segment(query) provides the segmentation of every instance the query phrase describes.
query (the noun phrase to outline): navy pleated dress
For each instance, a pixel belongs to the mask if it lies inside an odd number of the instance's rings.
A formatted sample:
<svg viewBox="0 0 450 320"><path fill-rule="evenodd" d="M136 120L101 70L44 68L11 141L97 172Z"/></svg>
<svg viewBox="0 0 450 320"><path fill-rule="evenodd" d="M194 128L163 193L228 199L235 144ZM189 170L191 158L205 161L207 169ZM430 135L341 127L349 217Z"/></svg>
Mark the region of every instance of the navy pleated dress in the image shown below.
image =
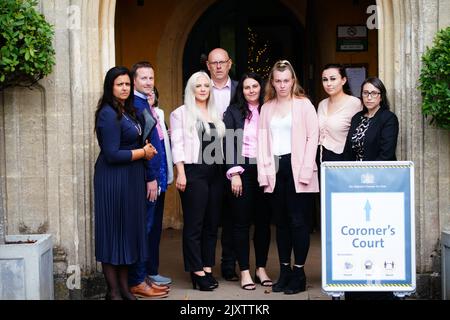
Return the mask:
<svg viewBox="0 0 450 320"><path fill-rule="evenodd" d="M137 149L141 147L140 127L131 116L125 113L119 121L117 118L117 114L111 106L104 106L99 113L97 121L97 138L101 150L95 165L94 182L95 208L95 253L97 261L114 265L127 265L147 260L148 251L145 226L146 216L146 188L144 168L144 162L140 160L132 161L131 149Z"/></svg>

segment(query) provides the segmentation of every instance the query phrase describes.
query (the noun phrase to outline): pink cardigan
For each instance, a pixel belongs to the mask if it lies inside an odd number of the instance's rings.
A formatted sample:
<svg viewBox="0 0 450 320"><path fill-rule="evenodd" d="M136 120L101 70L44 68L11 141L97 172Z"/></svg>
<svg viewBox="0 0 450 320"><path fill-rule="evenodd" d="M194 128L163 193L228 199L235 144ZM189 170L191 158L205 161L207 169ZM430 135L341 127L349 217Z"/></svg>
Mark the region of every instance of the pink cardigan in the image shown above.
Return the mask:
<svg viewBox="0 0 450 320"><path fill-rule="evenodd" d="M292 130L291 135L292 139L291 156L291 162L295 187L297 193L306 193L319 192L318 173L318 169L315 160L317 150L319 135L319 131L317 115L314 107L308 98L299 99L295 98L293 103L292 114ZM259 124L257 157L258 177L258 181L260 185L266 193L273 193L276 182L276 177L275 162L272 147L272 138L270 130L270 123L276 106L274 101L269 101L262 106Z"/></svg>
<svg viewBox="0 0 450 320"><path fill-rule="evenodd" d="M188 131L185 124L187 113L186 107L183 105L174 110L170 115L170 121L171 141L172 155L174 164L181 162L188 164L196 163L199 159L200 145L200 140L196 131L194 130Z"/></svg>

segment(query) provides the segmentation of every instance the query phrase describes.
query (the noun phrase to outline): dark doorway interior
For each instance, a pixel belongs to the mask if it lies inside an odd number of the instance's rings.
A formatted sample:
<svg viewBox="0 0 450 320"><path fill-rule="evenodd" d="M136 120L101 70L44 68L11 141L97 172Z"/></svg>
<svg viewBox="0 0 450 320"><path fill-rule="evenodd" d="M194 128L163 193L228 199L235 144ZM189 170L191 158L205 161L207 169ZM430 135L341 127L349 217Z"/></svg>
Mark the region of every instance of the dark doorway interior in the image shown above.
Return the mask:
<svg viewBox="0 0 450 320"><path fill-rule="evenodd" d="M206 67L201 60L202 55L207 55L210 50L217 47L222 47L228 51L234 63L229 76L238 80L242 73L251 70L266 75L275 61L282 59L287 59L293 64L303 84L306 80L303 73L305 62L304 52L305 36L304 28L290 10L277 0L222 0L211 6L198 20L192 29L186 44L183 59L183 83L186 83L191 74Z"/></svg>

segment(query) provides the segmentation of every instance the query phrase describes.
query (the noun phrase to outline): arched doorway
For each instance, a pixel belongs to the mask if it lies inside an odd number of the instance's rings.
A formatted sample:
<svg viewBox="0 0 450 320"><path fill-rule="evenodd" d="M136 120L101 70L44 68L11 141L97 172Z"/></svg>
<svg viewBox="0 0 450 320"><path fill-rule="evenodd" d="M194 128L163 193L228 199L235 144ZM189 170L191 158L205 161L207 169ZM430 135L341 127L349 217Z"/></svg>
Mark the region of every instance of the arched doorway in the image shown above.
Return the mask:
<svg viewBox="0 0 450 320"><path fill-rule="evenodd" d="M252 56L248 57L251 51L249 27L258 37L261 43L270 43L267 54L268 60L263 63L267 68L278 58L288 59L293 63L301 82L315 105L323 95L320 79L320 69L323 64L330 62L353 63L368 63L370 75L376 75L378 70L377 44L377 31L369 31L369 44L367 52L336 52L335 41L336 27L340 24L365 24L368 17L366 12L367 7L374 4L374 0L344 0L338 3L321 0L251 0L247 1L229 0L199 0L172 2L138 1L130 0L116 2L115 29L116 63L128 66L139 60L150 60L156 68L156 84L161 94L160 100L168 119L168 114L182 103L184 84L188 76L199 69L200 55L217 46L222 46L230 52L235 64L232 76L237 79L242 72L246 71ZM164 225L168 227L182 228L181 205L176 191L171 188L166 198Z"/></svg>
<svg viewBox="0 0 450 320"><path fill-rule="evenodd" d="M183 58L183 83L186 83L191 74L206 67L200 61L201 55L207 55L210 50L217 47L226 48L234 62L230 75L233 79L239 79L241 74L248 70L256 71L266 76L274 62L280 59L287 59L291 61L297 70L303 70L305 62L305 28L287 7L277 0L255 0L247 1L230 0L226 1L219 1L210 6L197 21L193 27L186 42ZM304 75L301 71L298 75Z"/></svg>

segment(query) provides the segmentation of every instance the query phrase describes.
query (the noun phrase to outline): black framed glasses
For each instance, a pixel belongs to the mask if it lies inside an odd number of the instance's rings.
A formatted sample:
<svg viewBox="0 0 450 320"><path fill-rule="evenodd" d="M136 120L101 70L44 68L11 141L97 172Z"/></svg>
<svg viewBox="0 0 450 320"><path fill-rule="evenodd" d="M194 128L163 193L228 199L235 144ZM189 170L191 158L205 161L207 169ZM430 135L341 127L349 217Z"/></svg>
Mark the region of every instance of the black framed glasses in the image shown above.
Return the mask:
<svg viewBox="0 0 450 320"><path fill-rule="evenodd" d="M375 98L379 97L381 93L377 91L366 91L366 90L362 92L362 96L366 98L370 96L371 98Z"/></svg>
<svg viewBox="0 0 450 320"><path fill-rule="evenodd" d="M212 66L217 68L218 66L222 67L230 61L230 59L223 61L207 61L208 65L212 65Z"/></svg>

